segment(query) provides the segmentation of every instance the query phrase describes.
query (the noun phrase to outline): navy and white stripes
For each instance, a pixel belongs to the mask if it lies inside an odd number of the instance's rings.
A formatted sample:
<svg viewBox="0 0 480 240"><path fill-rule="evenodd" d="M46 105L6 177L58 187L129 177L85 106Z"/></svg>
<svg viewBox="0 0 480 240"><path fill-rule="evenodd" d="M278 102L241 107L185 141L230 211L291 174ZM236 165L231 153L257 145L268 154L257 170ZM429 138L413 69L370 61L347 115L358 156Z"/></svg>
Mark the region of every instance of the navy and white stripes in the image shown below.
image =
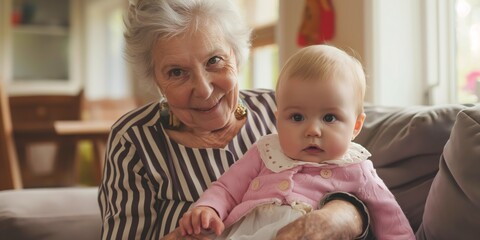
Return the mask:
<svg viewBox="0 0 480 240"><path fill-rule="evenodd" d="M101 209L103 221L102 239L158 239L172 231L176 226L179 218L211 183L217 179L226 169L243 155L251 145L257 141L260 136L276 132L274 113L276 107L273 90L247 90L241 91L240 96L246 103L248 110L247 121L235 138L223 149L210 149L188 148L173 141L166 134L160 122L159 103L152 103L129 113L123 117L114 125L109 139L103 181L101 185L98 198Z"/></svg>

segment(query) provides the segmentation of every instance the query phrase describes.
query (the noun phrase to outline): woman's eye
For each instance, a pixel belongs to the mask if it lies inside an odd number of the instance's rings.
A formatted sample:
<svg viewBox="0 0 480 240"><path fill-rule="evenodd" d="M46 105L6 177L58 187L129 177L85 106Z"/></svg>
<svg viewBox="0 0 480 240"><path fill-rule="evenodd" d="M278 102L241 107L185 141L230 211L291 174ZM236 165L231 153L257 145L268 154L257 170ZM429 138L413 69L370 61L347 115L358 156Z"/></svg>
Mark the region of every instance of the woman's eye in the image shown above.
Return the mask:
<svg viewBox="0 0 480 240"><path fill-rule="evenodd" d="M336 121L336 119L335 115L331 114L326 114L323 119L325 122L330 123Z"/></svg>
<svg viewBox="0 0 480 240"><path fill-rule="evenodd" d="M296 122L299 122L304 120L304 116L300 114L292 114L291 117L292 120Z"/></svg>
<svg viewBox="0 0 480 240"><path fill-rule="evenodd" d="M177 69L173 69L168 72L169 77L178 77L182 76L183 72L183 70L176 68Z"/></svg>
<svg viewBox="0 0 480 240"><path fill-rule="evenodd" d="M210 58L207 63L209 64L207 65L212 65L216 64L222 60L220 57L217 56L213 56L215 57Z"/></svg>

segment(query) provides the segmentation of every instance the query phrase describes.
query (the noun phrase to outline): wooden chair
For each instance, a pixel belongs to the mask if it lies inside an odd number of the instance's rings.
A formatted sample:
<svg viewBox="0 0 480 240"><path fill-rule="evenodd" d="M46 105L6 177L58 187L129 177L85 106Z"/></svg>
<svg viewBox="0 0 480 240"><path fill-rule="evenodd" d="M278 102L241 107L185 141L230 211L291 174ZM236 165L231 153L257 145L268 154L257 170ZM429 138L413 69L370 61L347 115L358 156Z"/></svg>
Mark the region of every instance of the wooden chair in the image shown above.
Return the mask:
<svg viewBox="0 0 480 240"><path fill-rule="evenodd" d="M20 172L18 160L15 148L11 118L11 115L7 96L1 80L0 81L0 190L11 189L18 189L22 188L22 180Z"/></svg>
<svg viewBox="0 0 480 240"><path fill-rule="evenodd" d="M17 96L10 96L9 101L16 147L18 159L23 181L24 187L48 187L71 186L76 184L77 176L76 166L77 142L69 139L65 139L57 135L54 128L54 122L58 120L81 120L81 107L83 99L83 90L76 95L39 95ZM39 166L45 168L46 163L53 163L53 169L48 169L44 172L35 171L35 163L42 163L37 165L37 171Z"/></svg>

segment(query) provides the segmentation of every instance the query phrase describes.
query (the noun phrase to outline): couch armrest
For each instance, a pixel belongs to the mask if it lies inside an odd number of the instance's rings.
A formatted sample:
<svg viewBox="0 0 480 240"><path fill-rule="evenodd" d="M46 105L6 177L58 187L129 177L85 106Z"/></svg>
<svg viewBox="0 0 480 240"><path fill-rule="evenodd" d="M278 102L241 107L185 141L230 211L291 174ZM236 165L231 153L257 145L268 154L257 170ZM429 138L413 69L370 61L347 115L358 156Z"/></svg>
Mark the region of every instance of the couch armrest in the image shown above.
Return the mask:
<svg viewBox="0 0 480 240"><path fill-rule="evenodd" d="M475 107L466 109L458 114L449 139L445 146L443 153L440 159L440 164L439 171L433 182L425 205L422 226L417 234L417 239L478 239L479 235L480 221L480 176L479 172L480 166L480 104Z"/></svg>
<svg viewBox="0 0 480 240"><path fill-rule="evenodd" d="M101 225L101 218L97 200L98 188L51 188L49 189L31 189L0 191L0 237L7 239L39 239L51 240L70 239L100 239Z"/></svg>

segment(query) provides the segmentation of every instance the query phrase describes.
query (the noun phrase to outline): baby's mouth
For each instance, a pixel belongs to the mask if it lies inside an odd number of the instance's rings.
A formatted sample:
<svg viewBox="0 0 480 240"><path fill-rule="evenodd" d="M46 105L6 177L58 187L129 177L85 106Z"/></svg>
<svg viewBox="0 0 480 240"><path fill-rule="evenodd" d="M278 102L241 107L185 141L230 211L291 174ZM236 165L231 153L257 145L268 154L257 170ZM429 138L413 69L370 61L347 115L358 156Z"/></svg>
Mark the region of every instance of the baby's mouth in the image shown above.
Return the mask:
<svg viewBox="0 0 480 240"><path fill-rule="evenodd" d="M324 150L320 148L321 147L315 145L311 145L304 149L305 152L310 153L319 153L324 152Z"/></svg>

